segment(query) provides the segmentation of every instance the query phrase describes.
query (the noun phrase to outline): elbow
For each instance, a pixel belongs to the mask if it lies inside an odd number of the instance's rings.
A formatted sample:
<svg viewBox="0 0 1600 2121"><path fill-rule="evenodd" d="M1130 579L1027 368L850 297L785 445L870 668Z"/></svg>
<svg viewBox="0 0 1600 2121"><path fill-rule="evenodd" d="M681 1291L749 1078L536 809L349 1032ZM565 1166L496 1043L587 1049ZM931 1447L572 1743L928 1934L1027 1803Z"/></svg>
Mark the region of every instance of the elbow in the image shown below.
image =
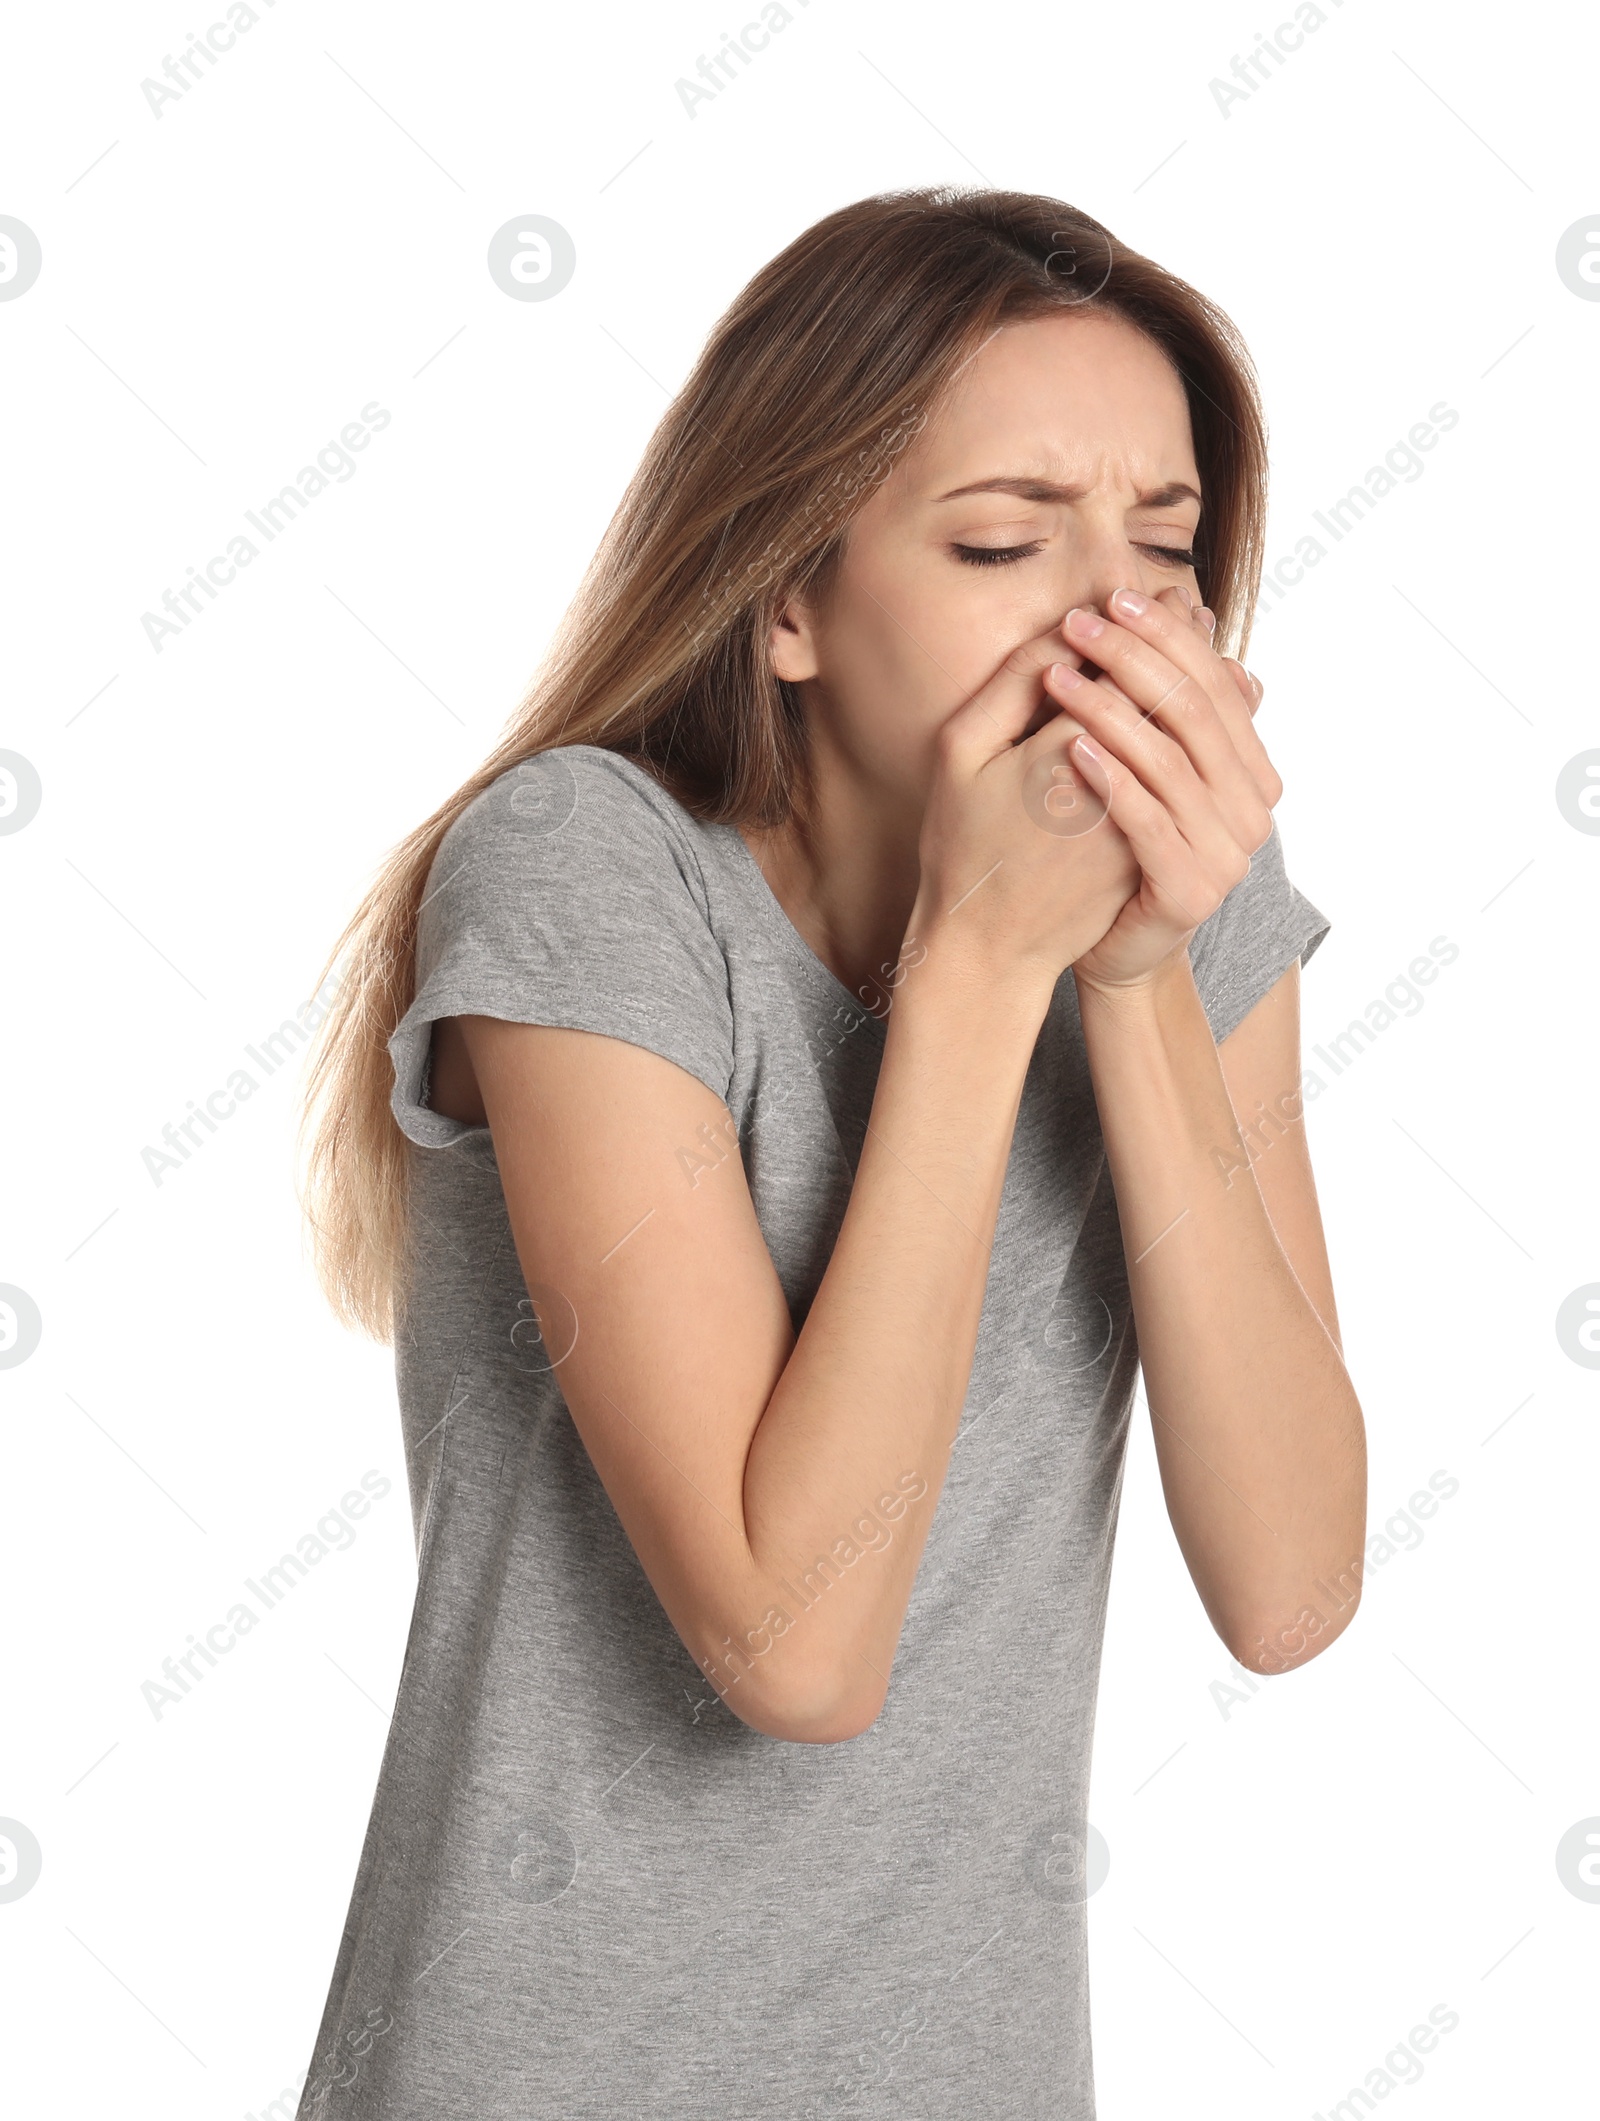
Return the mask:
<svg viewBox="0 0 1600 2121"><path fill-rule="evenodd" d="M863 1711L857 1704L849 1703L823 1711L803 1710L780 1719L780 1726L767 1734L795 1743L820 1746L840 1744L865 1735L876 1720L882 1704Z"/></svg>
<svg viewBox="0 0 1600 2121"><path fill-rule="evenodd" d="M1331 1616L1314 1607L1304 1608L1295 1620L1286 1625L1280 1619L1218 1630L1236 1662L1256 1676L1276 1676L1301 1667L1325 1652L1347 1630L1360 1606L1360 1591L1358 1586Z"/></svg>
<svg viewBox="0 0 1600 2121"><path fill-rule="evenodd" d="M793 1743L821 1745L842 1744L865 1734L877 1720L887 1694L874 1672L865 1688L834 1667L806 1667L791 1660L788 1670L759 1671L754 1667L736 1676L734 1683L722 1690L723 1703L748 1726L769 1737Z"/></svg>

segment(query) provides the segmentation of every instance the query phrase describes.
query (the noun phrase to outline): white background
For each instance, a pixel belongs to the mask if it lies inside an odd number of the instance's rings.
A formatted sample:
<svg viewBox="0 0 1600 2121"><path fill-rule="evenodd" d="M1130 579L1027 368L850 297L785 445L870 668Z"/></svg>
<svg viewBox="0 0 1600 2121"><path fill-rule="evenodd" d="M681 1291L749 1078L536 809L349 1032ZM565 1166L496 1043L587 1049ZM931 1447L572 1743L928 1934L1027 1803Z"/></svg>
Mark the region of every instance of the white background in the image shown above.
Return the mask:
<svg viewBox="0 0 1600 2121"><path fill-rule="evenodd" d="M302 1259L292 1184L295 1069L283 1068L158 1186L141 1154L302 1002L379 859L481 760L522 690L650 432L712 323L754 269L824 212L866 193L925 182L993 183L1066 197L1218 299L1259 362L1272 426L1274 558L1442 400L1460 416L1430 455L1261 620L1253 646L1291 876L1335 924L1303 982L1307 1060L1440 935L1460 956L1308 1109L1349 1363L1369 1421L1374 1532L1441 1468L1460 1488L1372 1577L1357 1624L1328 1656L1239 1700L1165 1522L1142 1403L1126 1480L1090 1804L1112 1864L1091 1905L1096 2066L1102 2118L1324 2114L1441 2003L1460 2018L1395 2100L1415 2119L1585 2112L1600 1910L1562 1885L1557 1840L1600 1809L1593 1693L1597 1377L1557 1343L1558 1306L1600 1274L1592 1135L1594 880L1600 845L1556 807L1560 768L1599 742L1592 603L1597 305L1561 284L1556 241L1600 205L1592 153L1598 38L1577 13L1347 0L1254 95L1220 112L1209 85L1281 18L1255 6L951 9L813 0L722 95L688 115L673 85L755 8L276 5L159 118L140 89L209 13L100 1L12 26L0 203L41 239L39 282L0 311L5 413L7 746L42 776L39 816L1 843L10 1075L1 1276L40 1306L38 1352L4 1372L6 1711L0 1811L38 1837L40 1882L0 1907L9 2086L28 2115L259 2116L308 2067L404 1649L415 1570L389 1356L334 1325ZM372 1467L394 1482L358 1534L159 1720L140 1690ZM158 654L140 624L372 400L393 418L330 489ZM528 212L572 231L578 271L559 299L512 302L484 268L490 234Z"/></svg>

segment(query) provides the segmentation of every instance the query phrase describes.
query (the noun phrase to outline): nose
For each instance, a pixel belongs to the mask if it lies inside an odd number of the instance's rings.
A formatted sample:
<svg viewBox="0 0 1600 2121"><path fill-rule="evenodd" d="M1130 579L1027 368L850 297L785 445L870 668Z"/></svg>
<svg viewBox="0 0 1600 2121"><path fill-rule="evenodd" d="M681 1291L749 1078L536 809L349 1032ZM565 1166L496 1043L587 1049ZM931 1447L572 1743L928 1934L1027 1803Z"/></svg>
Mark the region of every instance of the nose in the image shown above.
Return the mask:
<svg viewBox="0 0 1600 2121"><path fill-rule="evenodd" d="M1158 570L1125 536L1108 536L1097 541L1093 553L1080 556L1080 589L1074 601L1092 608L1103 616L1110 616L1110 598L1117 589L1131 589L1152 597L1167 582L1154 579Z"/></svg>
<svg viewBox="0 0 1600 2121"><path fill-rule="evenodd" d="M1076 553L1063 614L1075 605L1093 610L1103 617L1113 616L1109 601L1117 589L1132 589L1154 600L1166 589L1179 589L1181 607L1192 614L1201 600L1191 583L1180 578L1183 569L1165 566L1152 559L1125 537L1117 536L1098 541L1093 553Z"/></svg>

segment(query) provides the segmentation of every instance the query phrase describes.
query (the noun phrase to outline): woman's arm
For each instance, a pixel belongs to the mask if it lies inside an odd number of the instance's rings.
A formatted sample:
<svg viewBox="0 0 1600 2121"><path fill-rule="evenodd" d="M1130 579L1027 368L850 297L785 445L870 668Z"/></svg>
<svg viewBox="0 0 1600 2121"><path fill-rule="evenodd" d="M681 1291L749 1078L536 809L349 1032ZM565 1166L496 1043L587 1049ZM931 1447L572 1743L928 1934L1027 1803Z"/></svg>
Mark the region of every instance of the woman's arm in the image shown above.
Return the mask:
<svg viewBox="0 0 1600 2121"><path fill-rule="evenodd" d="M1342 1358L1343 1344L1305 1123L1300 1020L1300 964L1297 959L1216 1049L1241 1137L1224 1175L1240 1176L1247 1167L1254 1176L1281 1246Z"/></svg>
<svg viewBox="0 0 1600 2121"><path fill-rule="evenodd" d="M769 1735L820 1742L858 1736L877 1717L967 1389L996 1218L1024 1076L1056 983L1067 964L1105 931L1137 880L1137 863L1115 827L1063 838L1038 827L1027 793L1061 759L1071 723L1060 717L1029 737L1045 664L1071 654L1058 629L1023 648L943 729L921 845L921 880L890 1015L870 1123L835 1247L797 1337L755 1214L728 1111L696 1077L638 1046L586 1033L465 1015L460 1021L492 1134L520 1263L542 1317L554 1290L577 1313L578 1337L558 1376L576 1427L667 1615L734 1713Z"/></svg>
<svg viewBox="0 0 1600 2121"><path fill-rule="evenodd" d="M1297 968L1291 968L1220 1050L1215 1046L1186 954L1168 959L1148 985L1103 989L1079 978L1080 1010L1123 1233L1142 1365L1168 1514L1204 1606L1233 1656L1256 1671L1281 1671L1323 1649L1355 1614L1365 1530L1365 1451L1361 1411L1334 1336L1337 1324L1299 1109ZM1295 1116L1243 1140L1235 1105L1252 1119L1261 1108Z"/></svg>
<svg viewBox="0 0 1600 2121"><path fill-rule="evenodd" d="M1046 681L1086 721L1099 753L1079 762L1141 859L1143 882L1104 938L1073 964L1080 1009L1127 1253L1140 1348L1169 1514L1212 1623L1242 1663L1279 1671L1328 1643L1354 1613L1364 1537L1365 1453L1362 1414L1334 1338L1332 1295L1303 1136L1257 1154L1277 1161L1266 1184L1280 1212L1275 1230L1198 991L1184 941L1212 909L1217 878L1240 882L1267 839L1282 784L1253 726L1263 689L1160 601L1116 591L1106 614L1068 614L1067 637L1086 645L1106 677L1088 684L1067 670ZM1228 1062L1253 1127L1261 1112L1299 1115L1297 986L1258 1004ZM1284 1248L1291 1242L1311 1281L1303 1284Z"/></svg>
<svg viewBox="0 0 1600 2121"><path fill-rule="evenodd" d="M557 1374L577 1428L660 1601L694 1658L740 1718L775 1737L823 1742L858 1736L878 1714L965 1396L1016 1109L1049 991L998 991L936 953L909 975L891 1011L870 1125L834 1253L797 1339L752 1206L728 1112L699 1081L647 1051L583 1033L469 1017L461 1020L487 1108L520 1259L536 1302L556 1288L577 1313L578 1340Z"/></svg>

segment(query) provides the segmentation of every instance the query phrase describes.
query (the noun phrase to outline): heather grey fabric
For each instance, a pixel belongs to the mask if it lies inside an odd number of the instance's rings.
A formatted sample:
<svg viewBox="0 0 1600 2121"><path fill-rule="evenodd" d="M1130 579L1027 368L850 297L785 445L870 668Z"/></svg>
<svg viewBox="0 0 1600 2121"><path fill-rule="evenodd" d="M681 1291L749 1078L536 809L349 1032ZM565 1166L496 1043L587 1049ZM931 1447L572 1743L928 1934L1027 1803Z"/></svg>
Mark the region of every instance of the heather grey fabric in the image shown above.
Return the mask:
<svg viewBox="0 0 1600 2121"><path fill-rule="evenodd" d="M846 1203L886 1035L798 937L733 827L700 825L636 766L595 747L568 747L505 773L453 826L436 859L422 916L418 996L393 1037L394 1112L413 1143L417 1267L396 1352L419 1570L415 1611L387 1749L300 2116L311 2121L815 2121L840 2113L915 2121L1082 2121L1093 2115L1084 1869L1087 1781L1108 1578L1137 1355L1123 1257L1070 973L1062 978L1031 1063L1007 1175L969 1393L881 1715L867 1734L835 1746L773 1741L739 1721L665 1618L569 1418L515 1256L490 1137L427 1108L426 1065L432 1020L464 1011L605 1033L655 1050L726 1099L764 1234L797 1324L816 1289ZM1277 832L1190 948L1214 1034L1221 1040L1330 924L1287 880ZM894 1495L842 1532L803 1596L816 1599L896 1536ZM860 1418L873 1418L871 1370L860 1377Z"/></svg>

